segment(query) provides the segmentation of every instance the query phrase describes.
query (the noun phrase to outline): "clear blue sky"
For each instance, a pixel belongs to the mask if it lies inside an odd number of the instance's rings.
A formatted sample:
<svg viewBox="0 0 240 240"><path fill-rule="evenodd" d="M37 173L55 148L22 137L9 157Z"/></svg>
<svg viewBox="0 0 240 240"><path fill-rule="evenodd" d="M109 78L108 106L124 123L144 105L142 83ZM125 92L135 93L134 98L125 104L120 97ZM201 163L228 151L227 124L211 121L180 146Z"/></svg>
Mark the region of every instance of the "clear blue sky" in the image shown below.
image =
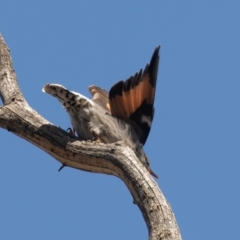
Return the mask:
<svg viewBox="0 0 240 240"><path fill-rule="evenodd" d="M20 87L30 105L51 122L66 129L70 126L70 122L64 110L56 100L40 91L46 83L59 83L70 89L89 96L87 87L93 83L108 90L116 81L128 78L148 62L155 47L161 43L161 57L155 105L156 111L153 126L145 150L151 160L153 170L160 176L159 185L172 207L184 240L227 239L239 239L240 233L239 221L240 209L240 68L240 1L68 1L23 1L4 1L0 2L0 30L11 51L12 56ZM0 128L1 153L0 182L0 239L52 240L99 239L147 239L147 229L137 205L132 204L132 197L123 183L115 177L78 171L74 169L66 168L59 173L60 164L44 152L27 142Z"/></svg>

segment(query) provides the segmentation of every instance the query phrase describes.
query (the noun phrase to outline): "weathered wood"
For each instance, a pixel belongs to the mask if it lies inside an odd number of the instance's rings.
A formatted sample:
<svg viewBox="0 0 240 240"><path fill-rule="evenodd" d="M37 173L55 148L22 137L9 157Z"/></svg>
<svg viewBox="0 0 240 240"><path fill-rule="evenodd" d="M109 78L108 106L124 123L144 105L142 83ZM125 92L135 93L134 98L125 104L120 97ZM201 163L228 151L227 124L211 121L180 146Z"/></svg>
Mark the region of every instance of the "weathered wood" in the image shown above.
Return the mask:
<svg viewBox="0 0 240 240"><path fill-rule="evenodd" d="M142 213L148 228L150 240L162 240L169 239L180 240L181 236L172 210L158 186L146 169L136 157L132 150L124 145L120 142L113 144L103 144L95 142L87 142L79 141L60 128L55 126L41 116L29 106L19 88L10 55L10 53L1 35L0 38L0 96L4 104L0 108L0 127L5 129L30 142L49 154L64 165L82 170L91 172L109 174L117 176L125 183Z"/></svg>

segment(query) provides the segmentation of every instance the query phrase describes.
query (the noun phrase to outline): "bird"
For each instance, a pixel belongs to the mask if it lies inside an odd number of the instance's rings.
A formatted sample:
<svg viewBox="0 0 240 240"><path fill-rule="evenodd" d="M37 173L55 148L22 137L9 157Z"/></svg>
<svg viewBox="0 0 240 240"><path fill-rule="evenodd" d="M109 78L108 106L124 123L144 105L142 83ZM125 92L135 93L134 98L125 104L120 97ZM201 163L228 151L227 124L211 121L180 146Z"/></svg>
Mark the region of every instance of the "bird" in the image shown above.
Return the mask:
<svg viewBox="0 0 240 240"><path fill-rule="evenodd" d="M72 128L70 132L73 136L77 133L79 140L97 140L103 143L113 143L122 141L133 150L138 158L146 168L150 174L157 178L159 177L151 170L149 160L143 149L143 145L146 143L151 127L154 115L154 103L157 79L159 60L159 54L160 46L156 46L150 61L144 69L140 69L135 75L131 76L126 80L119 81L111 87L109 92L97 86L89 86L89 90L92 96L92 100L77 92L71 91L59 84L47 84L43 87L42 91L49 94L58 99L63 106L70 117Z"/></svg>

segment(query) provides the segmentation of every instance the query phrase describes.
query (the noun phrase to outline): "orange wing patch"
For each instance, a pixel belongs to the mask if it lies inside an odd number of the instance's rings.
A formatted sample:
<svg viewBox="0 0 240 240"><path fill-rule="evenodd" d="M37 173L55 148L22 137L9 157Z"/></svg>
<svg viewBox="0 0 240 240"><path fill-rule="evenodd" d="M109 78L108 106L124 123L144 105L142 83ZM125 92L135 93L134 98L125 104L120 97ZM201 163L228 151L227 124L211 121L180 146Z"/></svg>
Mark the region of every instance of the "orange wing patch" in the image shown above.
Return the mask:
<svg viewBox="0 0 240 240"><path fill-rule="evenodd" d="M106 111L110 112L112 116L123 120L131 124L135 131L141 143L145 144L151 128L151 124L153 119L154 113L154 102L158 69L159 57L159 53L160 45L155 50L152 56L150 63L145 66L144 72L142 69L133 76L125 81L120 81L111 87L109 95L107 91L106 91L96 86L90 86L89 90L93 97L93 101L97 103L103 107Z"/></svg>
<svg viewBox="0 0 240 240"><path fill-rule="evenodd" d="M109 100L111 112L112 115L123 120L131 122L138 136L141 143L144 144L149 134L154 114L154 102L156 86L158 68L159 58L159 53L160 45L155 50L151 59L150 63L146 65L144 71L141 70L133 76L125 81L121 81L117 83L110 89L109 96Z"/></svg>

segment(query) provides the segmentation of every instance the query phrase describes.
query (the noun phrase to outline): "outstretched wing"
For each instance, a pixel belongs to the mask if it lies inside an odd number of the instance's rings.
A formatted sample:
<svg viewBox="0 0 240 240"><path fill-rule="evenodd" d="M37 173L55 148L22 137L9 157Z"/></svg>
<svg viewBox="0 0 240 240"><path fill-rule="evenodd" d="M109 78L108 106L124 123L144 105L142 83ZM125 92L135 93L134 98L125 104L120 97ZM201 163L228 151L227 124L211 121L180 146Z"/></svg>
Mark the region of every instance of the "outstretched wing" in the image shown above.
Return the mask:
<svg viewBox="0 0 240 240"><path fill-rule="evenodd" d="M142 72L142 69L136 74L125 81L120 81L113 86L110 90L109 95L109 99L111 114L116 117L122 119L126 121L130 121L138 136L140 142L144 145L146 141L150 131L153 118L154 114L154 102L156 86L158 69L159 59L159 53L160 45L155 50L152 56L150 63L146 65L145 69Z"/></svg>
<svg viewBox="0 0 240 240"><path fill-rule="evenodd" d="M158 69L159 59L159 55L160 45L155 50L152 56L150 63L146 65L145 69L143 71L142 69L133 76L132 76L125 81L120 81L111 87L109 94L104 90L96 86L90 86L89 90L93 97L93 101L100 105L113 116L123 120L131 124L135 131L137 135L140 142L144 145L146 141L150 131L153 118L154 114L154 102Z"/></svg>
<svg viewBox="0 0 240 240"><path fill-rule="evenodd" d="M107 91L97 86L92 85L88 87L88 88L90 92L93 97L93 99L92 100L101 106L108 112L110 113L110 109L108 93Z"/></svg>

